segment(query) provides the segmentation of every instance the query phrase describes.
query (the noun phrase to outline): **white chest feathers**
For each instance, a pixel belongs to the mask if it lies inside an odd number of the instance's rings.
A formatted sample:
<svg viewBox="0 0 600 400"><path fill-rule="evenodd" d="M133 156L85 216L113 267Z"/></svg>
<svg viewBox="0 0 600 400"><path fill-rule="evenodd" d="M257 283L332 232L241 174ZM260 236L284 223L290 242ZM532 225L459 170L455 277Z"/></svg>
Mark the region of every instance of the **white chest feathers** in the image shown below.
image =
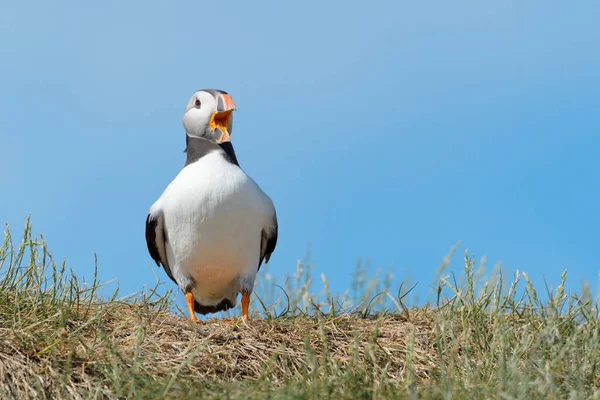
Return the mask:
<svg viewBox="0 0 600 400"><path fill-rule="evenodd" d="M167 258L175 278L180 286L193 285L195 294L206 303L213 303L248 285L252 286L256 274L260 256L262 230L269 229L275 211L270 198L264 194L257 184L237 166L229 162L218 152L213 152L186 166L170 184L159 200L164 216Z"/></svg>

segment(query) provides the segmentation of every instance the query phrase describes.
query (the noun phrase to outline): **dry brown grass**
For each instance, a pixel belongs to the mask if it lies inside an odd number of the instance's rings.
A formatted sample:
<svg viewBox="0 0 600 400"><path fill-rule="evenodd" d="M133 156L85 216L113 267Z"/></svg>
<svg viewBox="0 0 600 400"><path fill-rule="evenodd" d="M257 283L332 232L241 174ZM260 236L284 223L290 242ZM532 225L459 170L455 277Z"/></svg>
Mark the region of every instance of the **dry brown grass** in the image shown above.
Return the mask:
<svg viewBox="0 0 600 400"><path fill-rule="evenodd" d="M0 398L83 399L241 398L246 399L280 398L349 399L396 398L481 398L600 399L600 300L594 300L586 288L579 294L569 294L566 289L566 272L556 290L548 290L545 303L525 274L519 274L507 285L500 275L478 284L474 261L466 255L463 280L440 274L435 308L407 309L403 302L407 292L400 289L395 297L381 280L357 280L365 295L356 297L358 305L344 308L348 297L336 298L326 291L313 296L309 269L299 266L297 274L288 281L275 302L254 301L255 318L247 323L214 319L196 325L176 314L172 295L158 296L153 289L123 300L98 296L98 281L85 284L51 259L44 241L32 237L28 223L20 246L13 246L8 229L0 254ZM385 305L394 307L392 312L383 312Z"/></svg>
<svg viewBox="0 0 600 400"><path fill-rule="evenodd" d="M117 363L130 373L149 376L169 382L177 372L177 381L184 380L189 383L224 382L268 379L275 387L291 380L303 380L316 364L352 369L371 364L375 370L371 372L380 379L399 381L405 379L408 341L412 339L412 367L417 379L426 381L438 363L435 347L435 334L431 312L419 311L410 313L408 318L392 315L365 319L345 314L329 318L294 317L271 320L252 320L246 323L238 319L230 321L214 319L195 324L164 311L147 309L147 305L114 303L94 307L79 315L72 315L67 328L57 331L52 317L21 329L0 328L0 393L4 399L10 393L31 397L42 392L52 397L68 394L71 398L82 398L83 393L103 394L98 385L107 378L103 376L108 364ZM327 368L320 368L318 374L327 374ZM95 315L95 322L89 323L89 315Z"/></svg>

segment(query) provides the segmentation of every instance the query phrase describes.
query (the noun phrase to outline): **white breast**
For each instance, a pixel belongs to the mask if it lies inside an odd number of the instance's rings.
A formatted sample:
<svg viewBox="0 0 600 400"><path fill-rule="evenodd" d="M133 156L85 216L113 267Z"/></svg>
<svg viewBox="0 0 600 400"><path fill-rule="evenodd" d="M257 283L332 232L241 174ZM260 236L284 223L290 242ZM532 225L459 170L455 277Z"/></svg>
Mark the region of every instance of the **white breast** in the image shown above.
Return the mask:
<svg viewBox="0 0 600 400"><path fill-rule="evenodd" d="M216 304L225 297L229 298L242 289L251 289L242 286L253 285L260 254L261 231L267 226L274 211L271 200L262 191L239 167L230 163L216 151L185 167L167 188L160 199L165 219L165 229L167 236L167 258L175 278L180 285L191 277L195 285L194 294L203 305Z"/></svg>

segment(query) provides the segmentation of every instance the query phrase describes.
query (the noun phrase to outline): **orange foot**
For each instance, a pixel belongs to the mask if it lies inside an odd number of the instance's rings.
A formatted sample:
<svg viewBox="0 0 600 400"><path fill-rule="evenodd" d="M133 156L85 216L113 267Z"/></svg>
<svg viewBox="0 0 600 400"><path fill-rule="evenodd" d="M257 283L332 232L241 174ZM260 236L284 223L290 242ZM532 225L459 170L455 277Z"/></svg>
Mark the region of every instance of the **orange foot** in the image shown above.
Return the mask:
<svg viewBox="0 0 600 400"><path fill-rule="evenodd" d="M248 311L249 305L250 295L248 292L244 291L242 293L242 320L247 322L248 318Z"/></svg>
<svg viewBox="0 0 600 400"><path fill-rule="evenodd" d="M195 315L194 308L195 301L194 298L193 294L191 292L187 292L185 295L186 303L187 303L190 316L190 321L196 322L198 323L200 322Z"/></svg>

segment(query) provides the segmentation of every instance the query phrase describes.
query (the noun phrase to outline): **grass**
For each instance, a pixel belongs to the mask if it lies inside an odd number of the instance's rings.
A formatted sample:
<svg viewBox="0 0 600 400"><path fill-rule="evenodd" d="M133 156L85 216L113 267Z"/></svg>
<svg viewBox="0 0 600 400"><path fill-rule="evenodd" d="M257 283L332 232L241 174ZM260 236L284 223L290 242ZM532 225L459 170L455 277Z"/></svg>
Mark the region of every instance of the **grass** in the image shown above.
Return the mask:
<svg viewBox="0 0 600 400"><path fill-rule="evenodd" d="M268 276L260 284L254 307L261 313L246 325L237 319L229 322L213 319L196 326L177 313L172 294L158 295L154 288L121 300L116 292L108 298L99 295L100 283L95 280L87 285L51 258L44 239L32 237L29 220L19 244L15 245L7 227L0 253L0 398L104 399L131 398L235 398L252 399L277 398L320 399L439 398L568 399L600 398L600 343L599 306L585 287L580 294L565 293L566 273L556 290L546 289L542 297L523 272L507 283L498 271L484 283L473 259L466 255L463 278L455 278L441 267L433 304L416 308L405 305L410 286L404 285L391 295L389 277L367 276L363 267L357 266L353 294L332 295L323 276L324 291L313 295L310 262L299 263L298 272L280 287Z"/></svg>

